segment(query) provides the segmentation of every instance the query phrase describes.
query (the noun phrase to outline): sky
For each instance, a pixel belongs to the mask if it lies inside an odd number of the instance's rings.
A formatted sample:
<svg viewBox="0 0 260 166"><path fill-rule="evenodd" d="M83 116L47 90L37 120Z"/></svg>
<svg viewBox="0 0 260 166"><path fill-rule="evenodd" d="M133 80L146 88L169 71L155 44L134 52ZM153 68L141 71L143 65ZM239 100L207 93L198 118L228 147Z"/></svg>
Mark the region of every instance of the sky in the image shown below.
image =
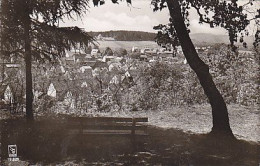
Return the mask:
<svg viewBox="0 0 260 166"><path fill-rule="evenodd" d="M65 22L60 24L63 26L77 26L83 28L87 31L100 31L121 30L142 31L151 32L155 32L152 27L161 24L167 24L169 19L169 14L168 9L164 9L163 11L153 12L153 9L151 5L151 0L132 0L132 5L129 5L124 1L119 4L113 4L110 0L106 0L106 2L104 5L96 7L93 6L92 1L90 1L90 8L82 18L73 21L69 20L65 20ZM222 34L223 35L228 33L224 29L218 28L211 28L206 24L202 24L202 25L198 23L198 17L195 12L196 11L191 11L190 16L190 25L191 33L210 33L218 35ZM244 1L246 0L239 0Z"/></svg>

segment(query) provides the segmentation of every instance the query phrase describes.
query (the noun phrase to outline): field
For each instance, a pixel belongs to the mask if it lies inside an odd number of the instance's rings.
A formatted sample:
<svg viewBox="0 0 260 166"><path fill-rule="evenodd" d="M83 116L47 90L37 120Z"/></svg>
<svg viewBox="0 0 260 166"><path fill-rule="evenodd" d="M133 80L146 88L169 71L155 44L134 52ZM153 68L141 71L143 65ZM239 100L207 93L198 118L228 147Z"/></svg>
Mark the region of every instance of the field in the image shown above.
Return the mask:
<svg viewBox="0 0 260 166"><path fill-rule="evenodd" d="M133 46L140 48L140 49L146 47L154 48L158 48L159 47L156 42L152 41L97 41L99 45L100 50L104 50L106 47L110 47L113 50L117 50L121 48L123 48L127 50L131 50Z"/></svg>

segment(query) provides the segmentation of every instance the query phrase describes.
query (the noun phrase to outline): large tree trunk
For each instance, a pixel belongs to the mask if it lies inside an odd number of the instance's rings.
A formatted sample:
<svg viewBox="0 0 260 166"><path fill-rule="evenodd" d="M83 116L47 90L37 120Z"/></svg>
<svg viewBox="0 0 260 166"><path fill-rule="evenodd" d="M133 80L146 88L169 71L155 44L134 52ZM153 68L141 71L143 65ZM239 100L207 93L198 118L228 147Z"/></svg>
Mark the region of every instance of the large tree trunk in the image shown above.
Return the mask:
<svg viewBox="0 0 260 166"><path fill-rule="evenodd" d="M209 72L209 68L199 57L193 44L191 40L182 16L181 12L181 8L178 0L167 0L167 3L171 18L173 19L173 24L185 56L189 65L195 72L203 88L205 93L208 98L211 105L212 111L213 122L212 133L216 134L220 134L220 133L233 136L232 131L230 127L228 113L227 109L226 104L222 96L218 90Z"/></svg>
<svg viewBox="0 0 260 166"><path fill-rule="evenodd" d="M30 15L29 9L25 9L25 13L24 26L24 36L25 54L25 59L26 77L26 118L29 120L33 120L33 106L32 108L33 101L32 82L32 75L31 66L32 60L31 51L31 47L30 30L31 26L30 22L30 18L29 13ZM28 1L26 5L27 7L28 3Z"/></svg>

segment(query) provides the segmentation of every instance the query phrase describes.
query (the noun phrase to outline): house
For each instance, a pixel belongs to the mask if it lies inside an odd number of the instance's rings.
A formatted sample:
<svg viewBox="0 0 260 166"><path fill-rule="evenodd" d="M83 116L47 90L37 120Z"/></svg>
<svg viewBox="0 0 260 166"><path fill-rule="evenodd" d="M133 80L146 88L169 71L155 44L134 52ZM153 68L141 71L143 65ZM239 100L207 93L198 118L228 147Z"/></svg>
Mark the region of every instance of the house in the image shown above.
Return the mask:
<svg viewBox="0 0 260 166"><path fill-rule="evenodd" d="M127 70L124 75L126 79L127 78L128 78L132 81L135 80L133 79L137 77L137 72L134 70Z"/></svg>
<svg viewBox="0 0 260 166"><path fill-rule="evenodd" d="M75 85L76 84L78 83L74 80L73 81L64 79L59 80L55 79L57 80L54 79L49 85L47 92L47 95L54 98L59 101L63 101L66 96L67 92L70 91L72 92L70 93L73 93L73 91L71 91Z"/></svg>
<svg viewBox="0 0 260 166"><path fill-rule="evenodd" d="M154 49L149 49L145 51L146 54L155 55L157 54L158 50L159 49L152 48Z"/></svg>
<svg viewBox="0 0 260 166"><path fill-rule="evenodd" d="M82 88L87 87L88 87L88 85L86 81L82 83L81 86Z"/></svg>
<svg viewBox="0 0 260 166"><path fill-rule="evenodd" d="M106 41L114 41L115 39L116 38L110 37L103 37L100 33L96 38L97 40Z"/></svg>
<svg viewBox="0 0 260 166"><path fill-rule="evenodd" d="M161 48L162 49L158 49L160 50L156 53L160 55L161 54L171 54L172 56L173 52L173 49ZM177 47L177 53L179 49Z"/></svg>
<svg viewBox="0 0 260 166"><path fill-rule="evenodd" d="M92 72L93 68L92 70L92 67L88 66L83 66L79 68L78 73L77 72L78 77L83 79L84 78L88 78L89 79L93 77Z"/></svg>
<svg viewBox="0 0 260 166"><path fill-rule="evenodd" d="M106 62L111 61L115 59L115 56L104 56L102 60L104 62Z"/></svg>
<svg viewBox="0 0 260 166"><path fill-rule="evenodd" d="M97 59L90 54L86 54L85 59L85 61L93 61Z"/></svg>
<svg viewBox="0 0 260 166"><path fill-rule="evenodd" d="M187 59L185 58L183 62L183 64L187 64Z"/></svg>
<svg viewBox="0 0 260 166"><path fill-rule="evenodd" d="M65 61L66 65L70 65L75 64L74 59L73 57L66 57Z"/></svg>
<svg viewBox="0 0 260 166"><path fill-rule="evenodd" d="M75 108L75 99L74 99L71 91L67 91L67 92L64 98L64 102L63 100L64 104L65 104L71 108Z"/></svg>
<svg viewBox="0 0 260 166"><path fill-rule="evenodd" d="M115 58L111 60L111 62L120 63L125 63L127 61L122 57L115 57Z"/></svg>
<svg viewBox="0 0 260 166"><path fill-rule="evenodd" d="M119 71L119 69L121 69L122 64L120 63L110 63L109 67L108 65L108 69L111 73L111 71Z"/></svg>
<svg viewBox="0 0 260 166"><path fill-rule="evenodd" d="M40 98L42 98L40 97L44 95L44 93L42 92L37 90L33 90L34 101L36 101Z"/></svg>
<svg viewBox="0 0 260 166"><path fill-rule="evenodd" d="M9 68L20 68L22 66L19 64L13 63L10 63L6 64L6 67Z"/></svg>
<svg viewBox="0 0 260 166"><path fill-rule="evenodd" d="M5 90L4 95L4 100L12 103L14 102L14 96L10 86L8 85Z"/></svg>
<svg viewBox="0 0 260 166"><path fill-rule="evenodd" d="M178 46L177 49L177 54L183 54L183 51L181 46Z"/></svg>
<svg viewBox="0 0 260 166"><path fill-rule="evenodd" d="M119 75L115 75L110 81L109 83L112 84L116 84L117 85L121 83L121 76Z"/></svg>
<svg viewBox="0 0 260 166"><path fill-rule="evenodd" d="M134 78L136 78L136 72L132 71L133 70L129 70L125 72L125 73L121 78L121 82L123 87L128 87L128 88L134 84Z"/></svg>
<svg viewBox="0 0 260 166"><path fill-rule="evenodd" d="M81 73L92 73L92 67L90 66L81 66L79 70L80 70Z"/></svg>
<svg viewBox="0 0 260 166"><path fill-rule="evenodd" d="M97 68L103 69L104 68L108 69L108 64L106 62L100 61L96 61L94 65L92 67L93 70Z"/></svg>
<svg viewBox="0 0 260 166"><path fill-rule="evenodd" d="M0 99L4 99L4 94L7 87L7 85L3 84L0 86Z"/></svg>
<svg viewBox="0 0 260 166"><path fill-rule="evenodd" d="M86 55L87 54L76 53L78 54L73 54L73 58L74 62L81 63L79 62L84 62Z"/></svg>
<svg viewBox="0 0 260 166"><path fill-rule="evenodd" d="M98 50L100 49L92 49L91 52L91 56L97 57L100 51Z"/></svg>
<svg viewBox="0 0 260 166"><path fill-rule="evenodd" d="M204 52L206 50L203 50L207 48L206 47L204 48L205 47L200 47L196 46L195 48L198 53Z"/></svg>
<svg viewBox="0 0 260 166"><path fill-rule="evenodd" d="M96 40L102 40L103 38L102 34L99 34L96 38Z"/></svg>
<svg viewBox="0 0 260 166"><path fill-rule="evenodd" d="M65 57L68 58L68 57L72 57L75 52L70 51L66 51L65 53Z"/></svg>
<svg viewBox="0 0 260 166"><path fill-rule="evenodd" d="M157 61L158 60L152 59L148 61L150 62L148 63L153 63Z"/></svg>
<svg viewBox="0 0 260 166"><path fill-rule="evenodd" d="M36 100L46 95L48 91L48 87L50 86L50 81L47 80L43 82L38 84L35 84L33 88L33 93L35 101Z"/></svg>
<svg viewBox="0 0 260 166"><path fill-rule="evenodd" d="M80 62L80 64L84 66L88 66L93 67L96 61L96 58L94 57L90 54L85 54L85 56L83 60L83 61Z"/></svg>
<svg viewBox="0 0 260 166"><path fill-rule="evenodd" d="M158 54L158 58L162 61L167 61L173 58L173 54L163 53L162 54Z"/></svg>
<svg viewBox="0 0 260 166"><path fill-rule="evenodd" d="M93 68L96 63L96 60L88 60L90 61L85 61L80 64L83 66L89 66Z"/></svg>
<svg viewBox="0 0 260 166"><path fill-rule="evenodd" d="M137 48L139 47L133 46L131 50L131 52L136 52L141 51Z"/></svg>
<svg viewBox="0 0 260 166"><path fill-rule="evenodd" d="M48 88L47 93L47 95L52 97L55 98L57 97L57 92L55 88L53 83L51 83Z"/></svg>
<svg viewBox="0 0 260 166"><path fill-rule="evenodd" d="M142 49L141 49L140 53L143 54L144 54L149 51L152 51L152 48L146 47Z"/></svg>
<svg viewBox="0 0 260 166"><path fill-rule="evenodd" d="M62 65L61 64L60 69L61 73L66 73L65 67Z"/></svg>
<svg viewBox="0 0 260 166"><path fill-rule="evenodd" d="M147 61L148 59L147 55L142 55L144 54L140 55L140 60L143 61Z"/></svg>
<svg viewBox="0 0 260 166"><path fill-rule="evenodd" d="M109 71L108 70L107 68L98 68L100 67L94 69L92 70L92 74L95 78L96 77L100 75L107 75L105 74Z"/></svg>
<svg viewBox="0 0 260 166"><path fill-rule="evenodd" d="M129 71L126 71L125 76L127 77L131 77L131 75Z"/></svg>

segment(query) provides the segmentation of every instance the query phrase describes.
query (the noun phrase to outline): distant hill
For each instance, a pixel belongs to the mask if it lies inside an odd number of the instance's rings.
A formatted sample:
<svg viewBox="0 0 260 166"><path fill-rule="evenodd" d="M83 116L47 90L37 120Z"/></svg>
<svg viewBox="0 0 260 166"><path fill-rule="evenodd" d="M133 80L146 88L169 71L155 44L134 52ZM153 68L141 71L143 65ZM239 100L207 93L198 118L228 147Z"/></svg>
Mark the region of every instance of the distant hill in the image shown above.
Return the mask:
<svg viewBox="0 0 260 166"><path fill-rule="evenodd" d="M104 39L104 40L108 39L112 39L116 41L154 41L156 36L156 33L145 32L137 31L106 31L104 32L89 32L90 35L94 37L102 36ZM228 35L217 35L206 33L198 33L194 34L190 34L190 36L195 45L212 45L218 43L222 43L229 44L229 42ZM247 42L249 46L252 45L252 44L254 40L253 36L247 36L249 37L245 37L245 41ZM239 42L238 45L240 44Z"/></svg>
<svg viewBox="0 0 260 166"><path fill-rule="evenodd" d="M226 35L217 35L205 33L199 33L195 34L191 34L190 36L192 40L195 44L195 45L199 45L210 44L208 45L219 43L228 43L229 41L228 36Z"/></svg>
<svg viewBox="0 0 260 166"><path fill-rule="evenodd" d="M229 39L228 35L217 35L205 33L198 33L194 34L191 34L190 36L195 45L212 45L218 43L222 43L229 44ZM244 42L245 40L249 46L252 46L254 39L254 37L252 36L248 36L244 38ZM241 45L242 44L238 42L237 45Z"/></svg>

